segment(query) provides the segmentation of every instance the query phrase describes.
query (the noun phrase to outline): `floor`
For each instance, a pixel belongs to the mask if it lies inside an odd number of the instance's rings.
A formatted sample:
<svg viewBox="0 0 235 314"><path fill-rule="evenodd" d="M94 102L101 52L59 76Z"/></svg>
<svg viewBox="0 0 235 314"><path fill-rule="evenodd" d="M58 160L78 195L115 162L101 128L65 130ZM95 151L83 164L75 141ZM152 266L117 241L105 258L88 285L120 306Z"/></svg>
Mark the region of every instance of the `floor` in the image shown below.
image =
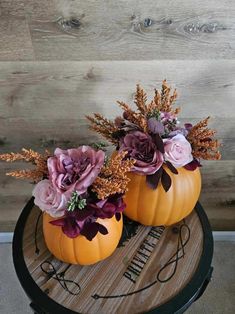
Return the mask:
<svg viewBox="0 0 235 314"><path fill-rule="evenodd" d="M186 313L189 314L235 314L235 242L215 242L215 249L213 265L214 267L214 272L212 281L203 296L195 303L194 303ZM0 314L25 314L32 313L29 307L29 302L22 289L18 281L13 268L11 254L11 244L1 244L0 249Z"/></svg>

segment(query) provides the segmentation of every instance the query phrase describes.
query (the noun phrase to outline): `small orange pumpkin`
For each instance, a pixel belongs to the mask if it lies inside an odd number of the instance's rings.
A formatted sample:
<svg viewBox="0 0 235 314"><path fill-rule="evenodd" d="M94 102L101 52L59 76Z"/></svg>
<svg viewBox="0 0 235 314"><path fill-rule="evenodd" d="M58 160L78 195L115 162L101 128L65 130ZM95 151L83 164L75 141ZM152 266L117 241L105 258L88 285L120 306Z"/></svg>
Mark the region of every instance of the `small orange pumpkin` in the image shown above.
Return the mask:
<svg viewBox="0 0 235 314"><path fill-rule="evenodd" d="M43 231L46 244L50 252L58 259L64 262L72 264L88 265L93 264L102 260L106 258L112 254L116 248L118 244L122 234L123 222L122 217L118 222L114 216L109 219L97 219L97 221L106 227L108 231L108 234L104 235L98 232L98 233L91 241L87 240L85 236L80 235L75 238L70 238L64 234L61 227L55 226L49 222L58 218L52 218L49 214L45 213L43 215Z"/></svg>
<svg viewBox="0 0 235 314"><path fill-rule="evenodd" d="M185 218L193 209L199 197L201 189L201 177L199 169L192 171L187 170L184 168L178 168L178 174L173 174L165 165L164 168L171 178L172 183L170 188L166 193L161 183L158 186L155 190L151 189L146 182L146 176L133 173L128 174L130 180L124 200L126 204L126 208L124 212L130 219L140 222L141 224L154 226L167 225L171 225Z"/></svg>

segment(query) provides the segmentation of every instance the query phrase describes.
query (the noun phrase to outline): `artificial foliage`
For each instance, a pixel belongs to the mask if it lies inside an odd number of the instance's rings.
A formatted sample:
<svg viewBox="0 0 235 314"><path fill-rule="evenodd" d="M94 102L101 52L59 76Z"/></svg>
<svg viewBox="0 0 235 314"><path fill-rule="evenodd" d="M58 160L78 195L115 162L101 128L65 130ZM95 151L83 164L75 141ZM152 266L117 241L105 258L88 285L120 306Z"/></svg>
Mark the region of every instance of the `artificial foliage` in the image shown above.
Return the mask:
<svg viewBox="0 0 235 314"><path fill-rule="evenodd" d="M126 192L129 181L127 174L134 164L135 160L125 158L127 153L121 152L110 158L106 156L104 151L98 148L105 146L99 144L95 148L88 146L82 146L75 148L64 150L57 148L53 155L46 151L43 155L31 149L24 149L19 153L10 153L0 155L0 160L8 162L21 161L31 163L36 167L31 170L18 170L6 174L18 178L29 179L36 183L33 191L34 201L42 210L53 218L50 223L54 226L60 227L63 233L70 238L75 238L80 235L85 236L90 242L98 233L106 235L108 231L101 221L115 217L117 221L121 221L121 214L125 207L123 200L123 194Z"/></svg>
<svg viewBox="0 0 235 314"><path fill-rule="evenodd" d="M100 134L114 145L119 152L126 151L128 157L136 160L136 164L132 167L131 171L146 176L146 182L151 188L156 189L161 182L166 192L171 186L172 181L165 169L167 167L173 174L177 175L177 168L182 167L192 171L201 166L200 159L215 160L221 159L221 155L219 151L220 143L214 137L216 131L208 128L209 116L193 126L190 122L181 127L178 117L180 111L180 107L174 108L177 97L177 90L172 92L165 79L162 84L161 91L155 90L154 96L152 100L148 101L146 92L137 84L135 97L134 101L136 110L132 110L131 106L121 101L116 102L123 111L122 116L116 117L114 121L110 120L98 113L94 113L93 116L86 116L90 123L90 128Z"/></svg>

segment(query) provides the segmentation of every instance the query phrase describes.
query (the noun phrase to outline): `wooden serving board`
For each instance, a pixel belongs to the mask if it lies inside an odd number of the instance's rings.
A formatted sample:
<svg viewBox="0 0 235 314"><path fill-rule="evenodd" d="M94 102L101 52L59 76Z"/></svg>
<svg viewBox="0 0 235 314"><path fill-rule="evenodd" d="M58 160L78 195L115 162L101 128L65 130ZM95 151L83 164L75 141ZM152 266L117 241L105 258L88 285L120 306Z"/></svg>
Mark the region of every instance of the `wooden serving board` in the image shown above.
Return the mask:
<svg viewBox="0 0 235 314"><path fill-rule="evenodd" d="M45 244L42 231L42 216L40 211L37 207L33 206L25 222L22 245L24 259L30 275L43 293L67 309L81 313L137 313L149 311L167 302L180 292L191 279L196 270L201 256L203 245L203 232L200 220L196 211L179 223L170 227L146 227L125 219L123 235L119 245L113 255L103 261L91 266L70 265L59 261L51 255Z"/></svg>

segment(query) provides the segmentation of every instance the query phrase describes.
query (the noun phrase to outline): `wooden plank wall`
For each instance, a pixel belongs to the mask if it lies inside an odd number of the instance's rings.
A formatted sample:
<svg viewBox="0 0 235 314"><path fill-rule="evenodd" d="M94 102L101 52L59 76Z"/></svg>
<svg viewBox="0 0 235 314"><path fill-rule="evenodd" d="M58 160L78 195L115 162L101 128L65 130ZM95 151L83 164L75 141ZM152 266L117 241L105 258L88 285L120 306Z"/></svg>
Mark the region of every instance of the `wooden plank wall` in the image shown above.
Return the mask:
<svg viewBox="0 0 235 314"><path fill-rule="evenodd" d="M88 131L84 115L93 112L100 112L112 118L121 111L115 105L116 99L132 102L136 83L140 83L151 97L154 87L160 87L161 80L166 78L172 86L177 88L179 93L178 105L182 108L181 121L196 121L209 115L213 116L210 126L218 128L218 136L222 141L222 162L205 162L202 170L203 186L201 201L205 208L215 230L235 230L235 76L235 3L231 1L221 1L217 0L205 1L182 0L178 1L163 0L121 1L102 0L92 1L0 0L0 152L16 151L24 147L30 147L42 150L46 148L53 150L56 146L65 147L96 141L96 135ZM12 231L22 207L31 194L32 185L26 182L15 180L4 175L5 171L19 166L0 163L0 231Z"/></svg>

